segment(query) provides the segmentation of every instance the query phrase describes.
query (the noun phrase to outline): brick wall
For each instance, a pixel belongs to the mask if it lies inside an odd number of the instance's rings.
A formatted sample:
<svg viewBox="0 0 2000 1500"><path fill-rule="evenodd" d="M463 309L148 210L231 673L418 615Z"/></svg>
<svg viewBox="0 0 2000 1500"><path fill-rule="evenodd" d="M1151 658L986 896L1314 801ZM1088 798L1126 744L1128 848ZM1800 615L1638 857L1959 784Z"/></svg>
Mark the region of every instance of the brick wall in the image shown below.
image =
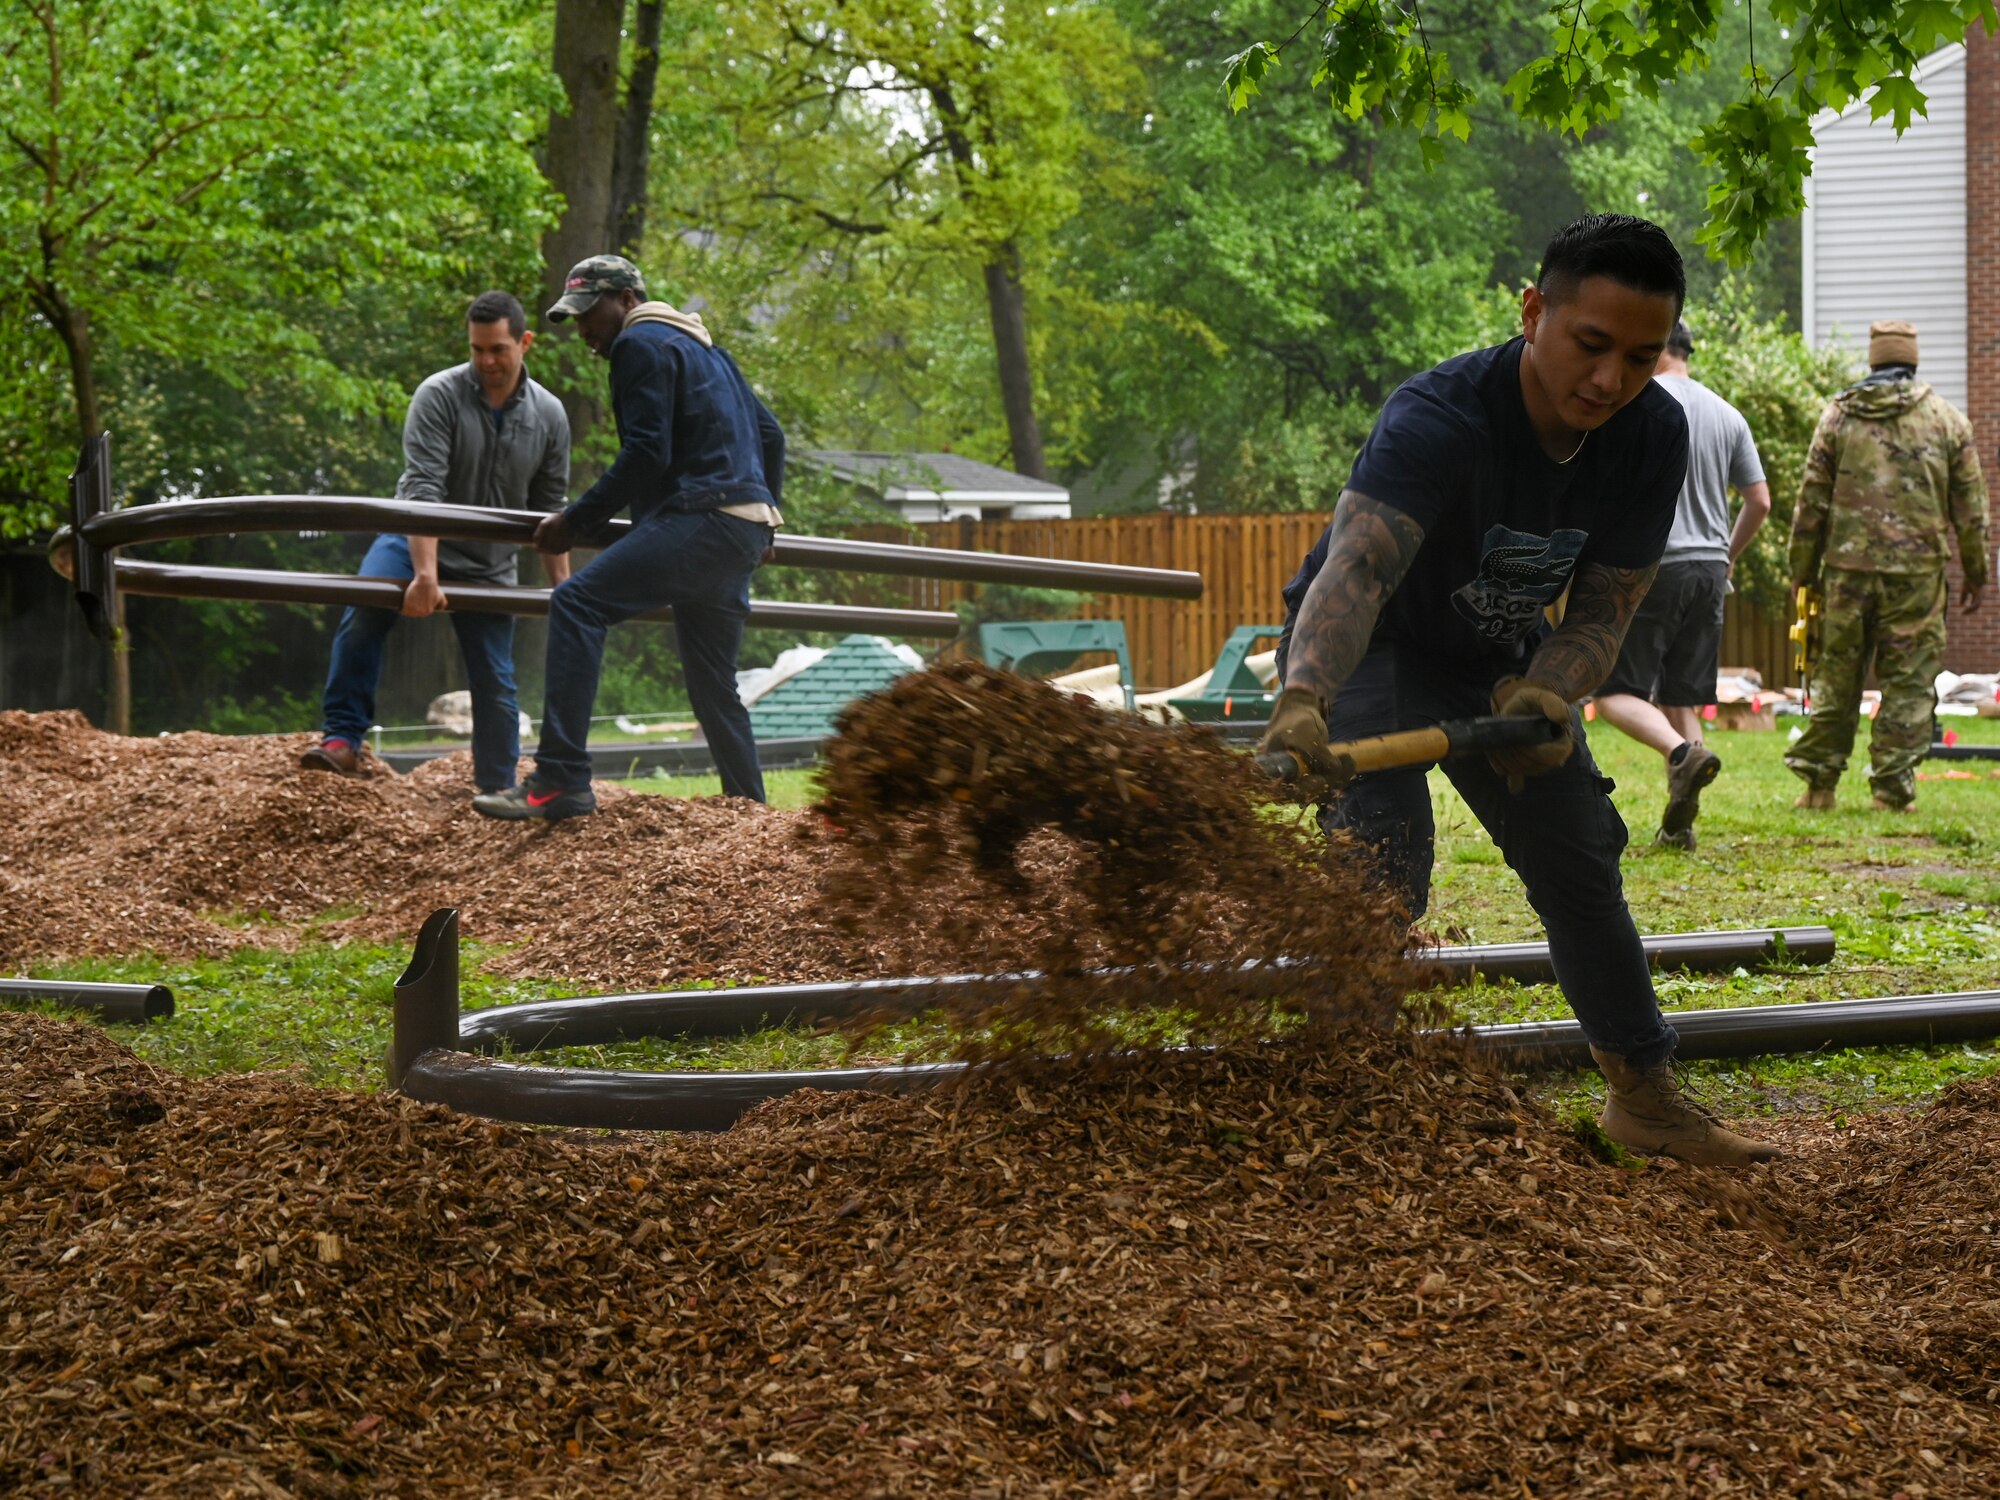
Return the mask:
<svg viewBox="0 0 2000 1500"><path fill-rule="evenodd" d="M1969 404L1982 466L1991 491L2000 490L2000 33L1990 34L1976 24L1968 35L1966 148ZM1990 584L1986 605L1977 615L1951 615L1947 649L1947 668L1959 671L2000 671L2000 591ZM1959 596L1959 571L1955 564L1950 571L1954 610Z"/></svg>

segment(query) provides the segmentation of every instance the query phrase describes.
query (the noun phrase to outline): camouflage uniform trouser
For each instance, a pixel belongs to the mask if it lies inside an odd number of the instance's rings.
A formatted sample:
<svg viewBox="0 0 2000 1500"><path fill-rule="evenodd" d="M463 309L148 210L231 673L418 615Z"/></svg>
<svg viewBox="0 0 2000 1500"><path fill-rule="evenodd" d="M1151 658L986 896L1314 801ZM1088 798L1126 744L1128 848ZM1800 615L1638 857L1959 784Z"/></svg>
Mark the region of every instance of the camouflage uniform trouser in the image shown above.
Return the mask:
<svg viewBox="0 0 2000 1500"><path fill-rule="evenodd" d="M1946 587L1943 573L1891 574L1828 568L1823 577L1823 647L1810 684L1812 712L1804 732L1785 758L1785 765L1814 788L1832 788L1846 767L1855 737L1864 680L1872 657L1883 697L1871 733L1871 784L1876 796L1898 807L1915 799L1915 770L1928 752L1933 730L1936 676L1943 669Z"/></svg>

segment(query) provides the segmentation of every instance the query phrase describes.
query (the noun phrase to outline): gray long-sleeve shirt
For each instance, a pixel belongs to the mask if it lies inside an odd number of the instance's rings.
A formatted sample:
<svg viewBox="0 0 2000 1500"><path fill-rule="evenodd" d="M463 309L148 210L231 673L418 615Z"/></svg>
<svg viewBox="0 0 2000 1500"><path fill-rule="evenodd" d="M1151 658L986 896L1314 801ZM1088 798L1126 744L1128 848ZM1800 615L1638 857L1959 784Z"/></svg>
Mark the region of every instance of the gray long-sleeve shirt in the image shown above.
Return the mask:
<svg viewBox="0 0 2000 1500"><path fill-rule="evenodd" d="M399 500L553 512L566 505L571 434L561 402L524 372L516 391L497 413L487 405L477 374L469 362L434 374L421 384L412 397L404 430L405 467L395 490ZM439 569L441 580L511 584L517 582L517 546L498 543L440 540Z"/></svg>

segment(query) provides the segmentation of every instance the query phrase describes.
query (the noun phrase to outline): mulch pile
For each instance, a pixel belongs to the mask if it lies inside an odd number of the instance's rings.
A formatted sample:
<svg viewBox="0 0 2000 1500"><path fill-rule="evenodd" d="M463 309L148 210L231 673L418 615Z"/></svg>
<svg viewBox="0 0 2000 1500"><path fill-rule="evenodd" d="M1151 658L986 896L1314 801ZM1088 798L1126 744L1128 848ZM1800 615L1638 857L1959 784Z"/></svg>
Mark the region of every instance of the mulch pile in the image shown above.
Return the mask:
<svg viewBox="0 0 2000 1500"><path fill-rule="evenodd" d="M175 958L296 941L310 922L322 937L409 942L431 909L457 905L469 940L518 945L495 962L498 970L617 990L666 987L704 979L790 981L1030 967L1053 933L1077 927L1082 896L1062 877L1076 853L1044 836L1025 861L1039 876L1039 907L966 948L964 926L940 927L938 915L992 896L974 873L942 869L919 887L880 890L865 930L837 926L820 884L838 836L818 813L776 811L742 801L643 796L600 782L598 814L554 826L497 824L471 812L470 757L453 754L401 777L378 765L360 779L299 771L295 762L310 736L228 737L192 733L137 740L101 733L73 712L0 715L0 972L59 957L147 952ZM1189 949L1191 958L1237 950L1224 923ZM246 931L241 913L264 918Z"/></svg>
<svg viewBox="0 0 2000 1500"><path fill-rule="evenodd" d="M1870 1123L1871 1139L1742 1178L1661 1165L1636 1173L1600 1164L1554 1119L1454 1053L1373 1034L1321 1049L1139 1056L1070 1076L978 1082L927 1097L793 1096L716 1137L586 1139L478 1122L391 1097L317 1092L285 1079L163 1077L87 1025L5 1014L0 1030L0 1493L126 1496L1087 1495L1991 1495L2000 1465L1994 1187L2000 1156L2000 1084L1958 1086L1928 1116Z"/></svg>

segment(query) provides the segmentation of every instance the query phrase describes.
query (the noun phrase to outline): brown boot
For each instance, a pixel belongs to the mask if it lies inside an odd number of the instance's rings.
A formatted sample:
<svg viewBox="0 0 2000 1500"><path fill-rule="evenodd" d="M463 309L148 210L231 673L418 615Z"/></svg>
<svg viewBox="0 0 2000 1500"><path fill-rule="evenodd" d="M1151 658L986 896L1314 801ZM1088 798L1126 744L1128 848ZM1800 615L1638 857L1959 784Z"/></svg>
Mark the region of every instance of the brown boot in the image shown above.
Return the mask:
<svg viewBox="0 0 2000 1500"><path fill-rule="evenodd" d="M1592 1054L1608 1083L1608 1096L1599 1124L1610 1141L1644 1155L1667 1155L1695 1165L1741 1166L1776 1159L1783 1154L1774 1147L1730 1131L1682 1090L1671 1059L1642 1071L1622 1057L1592 1047Z"/></svg>
<svg viewBox="0 0 2000 1500"><path fill-rule="evenodd" d="M359 757L355 746L347 740L329 737L302 753L299 764L305 769L326 771L344 775L357 775L360 769Z"/></svg>
<svg viewBox="0 0 2000 1500"><path fill-rule="evenodd" d="M1821 811L1834 809L1835 803L1835 790L1830 788L1809 788L1796 799L1794 807L1798 809Z"/></svg>
<svg viewBox="0 0 2000 1500"><path fill-rule="evenodd" d="M1913 813L1916 809L1916 802L1914 798L1905 802L1894 801L1878 793L1873 797L1873 805L1876 810L1895 813Z"/></svg>

